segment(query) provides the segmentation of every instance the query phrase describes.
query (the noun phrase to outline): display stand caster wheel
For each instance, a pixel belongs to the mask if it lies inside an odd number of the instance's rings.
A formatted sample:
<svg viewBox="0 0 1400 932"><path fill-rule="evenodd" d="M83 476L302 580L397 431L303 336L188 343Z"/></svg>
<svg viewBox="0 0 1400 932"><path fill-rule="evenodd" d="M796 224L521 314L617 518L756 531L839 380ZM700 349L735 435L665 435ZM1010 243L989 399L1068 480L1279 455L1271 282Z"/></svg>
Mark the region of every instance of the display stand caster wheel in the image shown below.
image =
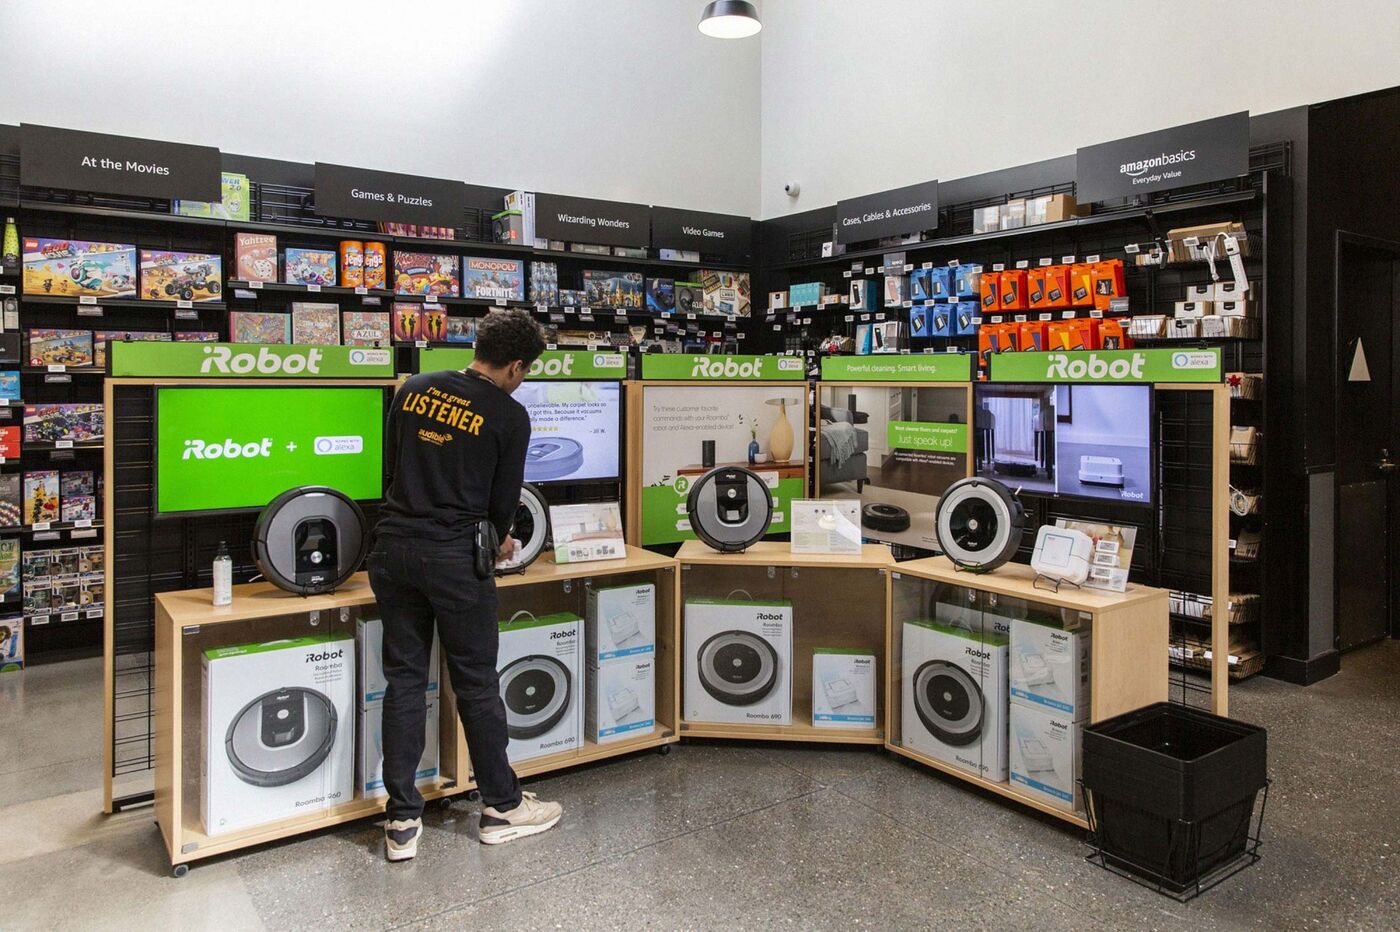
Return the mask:
<svg viewBox="0 0 1400 932"><path fill-rule="evenodd" d="M189 871L189 865L182 863L183 864L174 865L171 871L172 877L177 879L185 877Z"/></svg>
<svg viewBox="0 0 1400 932"><path fill-rule="evenodd" d="M452 798L447 796L439 798L438 803L439 808L446 810L450 809L452 804Z"/></svg>
<svg viewBox="0 0 1400 932"><path fill-rule="evenodd" d="M472 789L467 792L466 797L469 802L477 803L481 801L481 796L480 791L476 789Z"/></svg>
<svg viewBox="0 0 1400 932"><path fill-rule="evenodd" d="M670 754L672 750L672 745L668 744L664 744L657 747L657 753L662 756L666 756Z"/></svg>

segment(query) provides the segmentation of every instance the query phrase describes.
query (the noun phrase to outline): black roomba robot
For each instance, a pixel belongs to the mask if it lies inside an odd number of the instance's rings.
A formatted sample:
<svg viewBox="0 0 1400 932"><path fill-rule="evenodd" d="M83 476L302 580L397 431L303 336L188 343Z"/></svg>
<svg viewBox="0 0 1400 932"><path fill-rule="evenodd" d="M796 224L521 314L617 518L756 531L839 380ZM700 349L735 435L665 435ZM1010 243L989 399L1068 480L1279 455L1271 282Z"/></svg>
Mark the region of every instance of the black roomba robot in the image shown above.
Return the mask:
<svg viewBox="0 0 1400 932"><path fill-rule="evenodd" d="M531 739L547 733L563 718L569 706L571 678L568 669L557 659L543 655L528 655L512 662L500 672L500 692L506 711L508 735L514 739Z"/></svg>
<svg viewBox="0 0 1400 932"><path fill-rule="evenodd" d="M584 458L582 444L570 438L561 437L532 440L527 450L525 472L531 481L549 481L567 476L581 468Z"/></svg>
<svg viewBox="0 0 1400 932"><path fill-rule="evenodd" d="M775 648L767 641L751 632L732 630L713 635L701 645L697 656L699 677L702 686L709 695L718 701L730 706L747 706L759 702L771 692L777 682L779 659Z"/></svg>
<svg viewBox="0 0 1400 932"><path fill-rule="evenodd" d="M509 533L517 540L517 549L511 559L497 564L496 569L497 575L521 573L538 558L547 546L549 535L548 508L544 498L538 489L527 482L521 486L520 502Z"/></svg>
<svg viewBox="0 0 1400 932"><path fill-rule="evenodd" d="M935 517L938 545L951 561L961 569L988 573L1011 559L1020 544L1026 523L1025 511L1006 486L998 481L979 477L972 477L957 481L948 487L939 501Z"/></svg>
<svg viewBox="0 0 1400 932"><path fill-rule="evenodd" d="M909 512L903 508L890 504L873 502L863 506L861 512L861 519L864 526L872 530L894 533L908 530L911 524Z"/></svg>
<svg viewBox="0 0 1400 932"><path fill-rule="evenodd" d="M245 705L229 724L225 738L226 755L236 775L250 785L267 788L288 785L314 772L326 759L334 743L337 726L337 713L330 699L316 690L302 687L288 687L262 694Z"/></svg>
<svg viewBox="0 0 1400 932"><path fill-rule="evenodd" d="M915 671L913 679L913 698L916 712L924 727L941 742L955 746L964 746L974 743L980 737L984 716L984 701L981 689L969 673L952 663L944 660L932 660L923 664Z"/></svg>
<svg viewBox="0 0 1400 932"><path fill-rule="evenodd" d="M741 467L719 467L706 473L692 485L687 498L687 513L692 529L701 540L719 552L740 552L761 538L767 531L772 518L773 500L766 484L756 473Z"/></svg>
<svg viewBox="0 0 1400 932"><path fill-rule="evenodd" d="M354 501L336 489L320 486L305 486L287 490L275 498L260 514L255 525L252 543L253 558L259 570L268 581L282 589L296 594L307 595L333 591L360 567L368 544L363 513Z"/></svg>

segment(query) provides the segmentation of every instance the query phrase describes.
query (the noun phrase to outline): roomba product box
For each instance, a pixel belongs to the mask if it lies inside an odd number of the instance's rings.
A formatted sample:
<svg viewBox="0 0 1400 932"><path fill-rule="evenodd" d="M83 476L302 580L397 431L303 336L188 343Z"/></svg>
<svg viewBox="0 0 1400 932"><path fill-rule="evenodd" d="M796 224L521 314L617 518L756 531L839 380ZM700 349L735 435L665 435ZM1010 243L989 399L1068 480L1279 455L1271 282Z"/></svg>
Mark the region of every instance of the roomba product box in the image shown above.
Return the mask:
<svg viewBox="0 0 1400 932"><path fill-rule="evenodd" d="M655 585L649 582L589 589L585 624L586 682L584 725L586 736L595 743L603 744L626 739L651 730L655 723L655 626L656 598Z"/></svg>
<svg viewBox="0 0 1400 932"><path fill-rule="evenodd" d="M1091 633L1087 626L1072 631L1023 619L1012 619L1011 626L1009 669L1011 702L1050 710L1072 721L1084 720L1089 716Z"/></svg>
<svg viewBox="0 0 1400 932"><path fill-rule="evenodd" d="M587 589L587 599L585 639L589 657L593 659L606 659L655 649L655 585L649 582Z"/></svg>
<svg viewBox="0 0 1400 932"><path fill-rule="evenodd" d="M751 724L791 724L791 665L793 616L791 602L723 599L690 599L684 605L684 695L685 717L688 721Z"/></svg>
<svg viewBox="0 0 1400 932"><path fill-rule="evenodd" d="M359 664L359 701L361 708L383 702L387 685L383 670L383 655L382 651L383 623L381 619L361 617L357 621L357 633ZM440 659L440 642L435 632L433 640L429 665L428 682L425 694L430 699L434 699L439 695Z"/></svg>
<svg viewBox="0 0 1400 932"><path fill-rule="evenodd" d="M501 622L498 658L501 696L505 706L509 740L507 749L508 757L512 762L576 749L580 742L583 704L580 700L583 642L582 620L572 613L559 613L537 617L520 612L517 617Z"/></svg>
<svg viewBox="0 0 1400 932"><path fill-rule="evenodd" d="M383 703L379 702L363 707L359 716L359 756L358 783L362 798L386 797L387 793L383 780L383 742L382 737ZM425 740L424 751L415 774L415 783L420 787L433 784L439 775L439 713L438 696L425 697L426 711Z"/></svg>
<svg viewBox="0 0 1400 932"><path fill-rule="evenodd" d="M813 649L812 666L812 726L822 728L857 728L874 729L876 722L876 667L874 655L864 650L818 647Z"/></svg>
<svg viewBox="0 0 1400 932"><path fill-rule="evenodd" d="M902 723L902 745L995 782L1007 780L1007 637L994 632L978 633L925 620L909 620L903 624Z"/></svg>
<svg viewBox="0 0 1400 932"><path fill-rule="evenodd" d="M1010 782L1020 790L1053 806L1070 811L1082 809L1078 785L1082 724L1049 708L1027 706L1013 703L1010 708Z"/></svg>
<svg viewBox="0 0 1400 932"><path fill-rule="evenodd" d="M349 634L317 636L207 650L203 657L203 707L202 788L204 828L210 836L310 813L348 801L353 797L355 771L355 641Z"/></svg>

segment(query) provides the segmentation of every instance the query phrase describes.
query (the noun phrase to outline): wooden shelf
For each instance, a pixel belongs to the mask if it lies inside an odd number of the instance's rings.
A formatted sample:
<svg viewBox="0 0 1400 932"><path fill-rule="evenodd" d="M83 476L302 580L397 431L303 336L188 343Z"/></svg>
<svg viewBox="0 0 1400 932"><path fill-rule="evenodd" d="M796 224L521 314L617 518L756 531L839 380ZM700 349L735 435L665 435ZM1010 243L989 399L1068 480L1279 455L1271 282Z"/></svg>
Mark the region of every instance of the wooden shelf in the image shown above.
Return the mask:
<svg viewBox="0 0 1400 932"><path fill-rule="evenodd" d="M889 568L895 565L889 546L884 544L863 544L861 554L812 554L792 553L788 542L760 541L742 553L720 553L699 541L691 540L683 543L675 558L682 563L715 565L774 566L867 569Z"/></svg>
<svg viewBox="0 0 1400 932"><path fill-rule="evenodd" d="M794 708L794 721L788 726L766 725L751 725L703 722L682 722L681 729L683 737L755 740L770 740L821 743L834 743L880 745L885 741L883 729L853 729L819 728L806 721L798 721L798 709Z"/></svg>
<svg viewBox="0 0 1400 932"><path fill-rule="evenodd" d="M1022 793L1008 783L993 782L965 770L900 746L886 742L886 747L893 752L1027 806L1088 830L1088 822L1082 813L1066 811L1050 805L1042 800Z"/></svg>
<svg viewBox="0 0 1400 932"><path fill-rule="evenodd" d="M981 574L958 570L945 555L899 563L898 572L989 592L1092 613L1152 603L1165 598L1166 590L1132 584L1122 593L1085 587L1078 589L1066 586L1059 593L1034 586L1036 574L1028 565L1009 563L990 573Z"/></svg>
<svg viewBox="0 0 1400 932"><path fill-rule="evenodd" d="M513 765L518 776L524 778L578 766L676 743L680 739L674 729L659 723L649 732L624 740L600 745L590 740L585 739L582 747L575 751L544 756L523 761Z"/></svg>

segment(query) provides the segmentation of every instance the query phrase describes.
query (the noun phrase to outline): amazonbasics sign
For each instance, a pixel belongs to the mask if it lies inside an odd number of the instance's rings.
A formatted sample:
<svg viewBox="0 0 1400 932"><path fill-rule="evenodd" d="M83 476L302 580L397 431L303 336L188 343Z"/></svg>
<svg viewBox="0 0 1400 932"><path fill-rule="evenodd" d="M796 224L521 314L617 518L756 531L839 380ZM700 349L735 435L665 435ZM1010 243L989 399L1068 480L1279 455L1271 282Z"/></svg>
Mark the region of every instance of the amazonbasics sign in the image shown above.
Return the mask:
<svg viewBox="0 0 1400 932"><path fill-rule="evenodd" d="M1185 350L1163 349L1057 352L1024 352L995 354L991 358L991 380L1001 382L1157 383L1168 382L1212 383L1222 381L1221 353L1218 348Z"/></svg>
<svg viewBox="0 0 1400 932"><path fill-rule="evenodd" d="M533 380L558 379L587 380L624 380L627 374L626 357L616 352L566 351L546 351L531 366L526 378ZM465 369L474 360L474 350L461 348L428 348L419 352L419 373L427 372Z"/></svg>
<svg viewBox="0 0 1400 932"><path fill-rule="evenodd" d="M938 182L935 180L869 195L838 201L836 209L836 242L844 244L912 233L936 228L938 224Z"/></svg>
<svg viewBox="0 0 1400 932"><path fill-rule="evenodd" d="M644 379L671 380L738 381L755 380L799 380L805 378L805 366L802 358L794 356L653 354L642 355L642 375Z"/></svg>
<svg viewBox="0 0 1400 932"><path fill-rule="evenodd" d="M1249 116L1247 110L1234 114L1078 149L1076 160L1076 194L1078 202L1083 204L1222 180L1247 174L1249 170Z"/></svg>
<svg viewBox="0 0 1400 932"><path fill-rule="evenodd" d="M264 345L231 343L118 342L107 345L112 376L120 377L375 378L394 378L392 352L387 349L335 346Z"/></svg>

